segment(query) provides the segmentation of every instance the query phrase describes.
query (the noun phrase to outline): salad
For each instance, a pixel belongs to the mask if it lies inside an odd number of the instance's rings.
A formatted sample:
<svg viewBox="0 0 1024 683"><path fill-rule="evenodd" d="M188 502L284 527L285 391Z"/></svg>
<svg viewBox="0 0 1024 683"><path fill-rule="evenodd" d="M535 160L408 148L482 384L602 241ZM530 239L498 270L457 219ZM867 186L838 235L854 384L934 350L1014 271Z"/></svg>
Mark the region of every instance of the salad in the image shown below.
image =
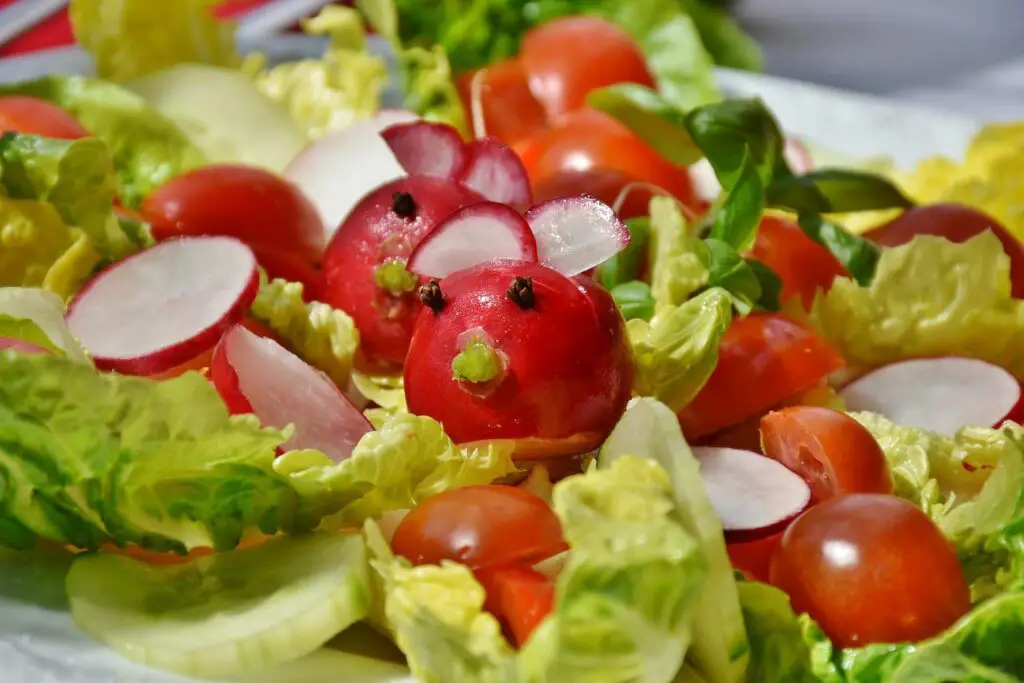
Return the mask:
<svg viewBox="0 0 1024 683"><path fill-rule="evenodd" d="M759 99L722 99L709 71L727 44L750 66L753 50L713 7L666 0L546 3L452 2L431 13L414 3L374 0L327 8L302 28L325 39L322 58L271 65L261 56L235 54L232 24L213 20L206 0L159 5L141 0L71 0L76 38L96 58L97 78L57 75L0 89L0 567L21 582L15 600L34 601L41 566L57 567L47 604L69 612L80 632L131 661L192 679L414 681L703 683L1021 681L1024 596L1020 534L1024 485L1024 254L1009 174L1018 126L983 130L963 165L931 159L911 174L879 166L820 167L804 141L789 137ZM390 44L405 95L401 108L381 105L389 80L386 61L367 47L369 30ZM730 39L708 39L709 16Z"/></svg>

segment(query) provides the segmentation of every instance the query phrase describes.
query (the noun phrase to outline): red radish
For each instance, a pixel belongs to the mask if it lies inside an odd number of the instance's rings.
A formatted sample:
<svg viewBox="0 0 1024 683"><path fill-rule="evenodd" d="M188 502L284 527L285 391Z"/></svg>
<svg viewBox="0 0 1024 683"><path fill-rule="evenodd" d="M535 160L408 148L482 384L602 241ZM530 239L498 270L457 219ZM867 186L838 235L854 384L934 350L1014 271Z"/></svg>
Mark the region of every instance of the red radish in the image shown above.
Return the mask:
<svg viewBox="0 0 1024 683"><path fill-rule="evenodd" d="M331 133L311 143L292 160L284 172L284 176L299 187L315 205L323 223L325 241L329 241L338 227L365 195L382 184L404 177L407 173L380 133L380 123L372 119L358 122L346 128Z"/></svg>
<svg viewBox="0 0 1024 683"><path fill-rule="evenodd" d="M368 121L379 133L390 127L397 125L419 121L420 117L410 111L402 109L386 108L379 111L372 117Z"/></svg>
<svg viewBox="0 0 1024 683"><path fill-rule="evenodd" d="M468 158L465 166L457 178L461 182L490 200L507 204L520 209L527 207L532 201L530 181L526 168L517 153L493 136L472 141L467 147Z"/></svg>
<svg viewBox="0 0 1024 683"><path fill-rule="evenodd" d="M373 191L358 204L341 226L326 250L323 265L325 280L324 301L347 312L354 320L361 336L360 365L365 369L383 372L401 370L417 314L421 307L415 295L419 280L405 269L406 260L416 246L444 218L464 206L482 201L482 197L454 181L423 176L412 176L385 185Z"/></svg>
<svg viewBox="0 0 1024 683"><path fill-rule="evenodd" d="M421 121L402 123L385 129L381 134L400 163L410 175L425 175L444 178L456 178L466 165L469 156L465 144L457 131L452 127L444 124Z"/></svg>
<svg viewBox="0 0 1024 683"><path fill-rule="evenodd" d="M420 289L426 307L417 321L404 372L406 398L411 412L436 418L457 443L499 439L527 441L560 440L565 450L545 452L547 457L571 455L600 444L614 426L630 398L633 375L632 359L623 321L610 295L599 287L582 283L583 278L570 278L540 264L498 260L459 272Z"/></svg>
<svg viewBox="0 0 1024 683"><path fill-rule="evenodd" d="M537 205L527 211L526 218L537 240L539 256L542 263L568 276L585 272L599 265L629 245L630 237L628 229L609 206L589 196L554 199Z"/></svg>
<svg viewBox="0 0 1024 683"><path fill-rule="evenodd" d="M508 259L537 262L537 244L534 236L524 218L508 205L491 202L484 202L465 207L448 216L422 241L409 258L409 270L424 277L443 278L457 271L496 259Z"/></svg>
<svg viewBox="0 0 1024 683"><path fill-rule="evenodd" d="M0 337L0 352L5 350L30 355L50 355L51 351L45 348L29 342L16 338L4 337Z"/></svg>
<svg viewBox="0 0 1024 683"><path fill-rule="evenodd" d="M349 457L360 438L373 429L364 416L325 374L313 368L272 340L258 336L240 324L227 331L214 352L211 367L211 379L233 414L254 413L264 425L281 429L291 424L295 429L293 436L281 447L286 450L299 449L314 449L324 452L335 461L341 461Z"/></svg>
<svg viewBox="0 0 1024 683"><path fill-rule="evenodd" d="M727 541L747 541L769 536L781 530L809 506L811 499L811 489L802 478L777 461L751 451L719 447L697 447L692 450L699 461L701 475L710 500L723 525Z"/></svg>
<svg viewBox="0 0 1024 683"><path fill-rule="evenodd" d="M840 393L849 411L868 411L881 414L901 425L923 429L951 437L964 426L997 426L1007 419L1019 422L1024 415L1024 403L1019 382L1006 370L982 360L959 357L942 357L908 360L890 364L868 373L844 387Z"/></svg>
<svg viewBox="0 0 1024 683"><path fill-rule="evenodd" d="M97 367L127 374L150 375L160 373L194 358L215 345L225 329L241 319L256 296L259 280L256 259L249 248L235 238L207 236L169 240L112 265L90 281L71 303L67 319L68 328L93 355Z"/></svg>

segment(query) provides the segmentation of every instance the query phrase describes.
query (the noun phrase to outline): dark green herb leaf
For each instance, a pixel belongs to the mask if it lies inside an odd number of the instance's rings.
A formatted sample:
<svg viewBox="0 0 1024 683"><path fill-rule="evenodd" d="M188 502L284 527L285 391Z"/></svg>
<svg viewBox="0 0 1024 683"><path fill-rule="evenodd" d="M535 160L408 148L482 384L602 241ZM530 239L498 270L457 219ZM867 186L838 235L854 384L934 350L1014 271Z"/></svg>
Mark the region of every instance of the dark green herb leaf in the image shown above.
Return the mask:
<svg viewBox="0 0 1024 683"><path fill-rule="evenodd" d="M753 71L762 71L764 67L763 53L757 42L743 31L722 5L732 4L732 0L725 2L721 0L683 0L683 4L689 13L699 32L705 47L718 65L737 69Z"/></svg>
<svg viewBox="0 0 1024 683"><path fill-rule="evenodd" d="M626 320L637 318L649 321L654 312L654 302L650 287L647 283L637 280L622 283L609 290L612 296Z"/></svg>
<svg viewBox="0 0 1024 683"><path fill-rule="evenodd" d="M692 111L686 116L685 123L690 135L708 159L724 189L730 192L739 181L744 172L744 164L751 163L763 185L767 186L777 174L777 166L783 157L784 138L773 116L760 99L732 99L700 107Z"/></svg>
<svg viewBox="0 0 1024 683"><path fill-rule="evenodd" d="M729 292L733 299L734 307L743 315L748 314L758 302L762 293L760 282L757 275L736 249L727 243L710 237L704 241L708 249L708 278L707 287L720 287Z"/></svg>
<svg viewBox="0 0 1024 683"><path fill-rule="evenodd" d="M781 278L768 266L759 260L747 258L746 262L757 278L761 289L760 297L757 303L759 308L769 311L777 311L780 307L780 298L782 287Z"/></svg>
<svg viewBox="0 0 1024 683"><path fill-rule="evenodd" d="M689 165L699 160L704 155L694 142L686 128L684 110L669 103L655 91L639 84L625 83L592 91L586 99L589 105L617 119L663 157L678 165ZM701 101L694 101L691 106L698 106Z"/></svg>
<svg viewBox="0 0 1024 683"><path fill-rule="evenodd" d="M861 211L894 208L909 208L914 204L896 187L883 177L867 172L837 169L822 169L798 176L776 177L768 187L767 197L769 206L784 208L800 213L827 213Z"/></svg>
<svg viewBox="0 0 1024 683"><path fill-rule="evenodd" d="M809 214L800 216L798 222L804 232L831 252L859 284L867 286L871 282L881 252L880 247L865 239L849 232L837 224L819 216Z"/></svg>
<svg viewBox="0 0 1024 683"><path fill-rule="evenodd" d="M626 225L630 233L630 241L626 248L603 263L597 269L598 279L606 289L610 290L619 285L639 278L642 265L647 251L650 234L650 220L647 216L626 220Z"/></svg>
<svg viewBox="0 0 1024 683"><path fill-rule="evenodd" d="M725 199L714 214L710 237L726 242L737 251L744 251L752 245L765 206L764 185L753 163L746 156L741 165L738 177Z"/></svg>

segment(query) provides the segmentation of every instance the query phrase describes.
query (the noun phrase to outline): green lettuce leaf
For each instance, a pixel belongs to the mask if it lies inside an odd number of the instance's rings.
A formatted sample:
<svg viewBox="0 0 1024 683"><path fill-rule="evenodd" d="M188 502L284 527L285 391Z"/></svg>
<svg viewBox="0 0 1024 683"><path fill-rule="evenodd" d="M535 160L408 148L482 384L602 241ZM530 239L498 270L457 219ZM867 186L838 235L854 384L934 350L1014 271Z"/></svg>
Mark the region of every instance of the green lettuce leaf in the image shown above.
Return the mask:
<svg viewBox="0 0 1024 683"><path fill-rule="evenodd" d="M683 0L683 4L697 28L706 49L718 65L731 68L753 71L763 71L764 61L762 51L755 40L744 32L724 9L712 6L708 0Z"/></svg>
<svg viewBox="0 0 1024 683"><path fill-rule="evenodd" d="M0 94L23 94L48 100L70 112L94 135L106 144L117 172L119 197L126 206L136 206L148 194L174 176L205 163L205 157L176 125L165 118L136 94L117 85L100 80L74 76L49 76L37 80L11 85L0 85Z"/></svg>
<svg viewBox="0 0 1024 683"><path fill-rule="evenodd" d="M816 300L809 319L812 325L836 346L850 364L871 367L913 357L953 355L983 359L1001 366L1024 379L1024 303L1010 296L1009 260L998 240L988 231L957 245L939 237L919 236L908 244L883 250L873 281L866 287L844 278L837 279L830 291Z"/></svg>
<svg viewBox="0 0 1024 683"><path fill-rule="evenodd" d="M182 62L193 62L233 67L238 62L234 38L234 23L214 19L213 11L221 0L176 0L170 3L147 0L70 0L69 15L77 42L94 57L97 74L102 78L117 82L124 82Z"/></svg>
<svg viewBox="0 0 1024 683"><path fill-rule="evenodd" d="M311 365L326 373L339 387L346 388L349 382L353 357L358 346L359 336L353 321L346 313L320 302L307 303L302 299L303 285L276 279L268 283L263 282L251 307L251 315L271 329L290 350Z"/></svg>
<svg viewBox="0 0 1024 683"><path fill-rule="evenodd" d="M73 337L65 322L65 305L59 296L41 289L5 287L0 289L0 337L19 339L47 349L74 362L91 366L91 361L81 344Z"/></svg>
<svg viewBox="0 0 1024 683"><path fill-rule="evenodd" d="M746 680L759 683L810 683L818 680L812 667L812 651L805 637L807 624L798 619L791 608L788 596L780 590L767 584L747 581L738 581L738 592L751 650Z"/></svg>
<svg viewBox="0 0 1024 683"><path fill-rule="evenodd" d="M609 290L618 285L640 278L650 238L650 217L638 217L625 221L630 237L630 241L626 248L599 265L597 269L597 275L599 280L605 288Z"/></svg>
<svg viewBox="0 0 1024 683"><path fill-rule="evenodd" d="M692 627L693 643L686 658L698 674L715 683L738 683L744 679L751 647L745 630L734 573L726 551L721 523L708 498L701 479L698 462L686 442L674 412L665 405L651 398L640 398L632 400L625 414L601 449L598 458L599 467L608 468L622 459L636 456L655 462L667 471L675 504L674 517L698 542L709 569L708 578L703 588Z"/></svg>
<svg viewBox="0 0 1024 683"><path fill-rule="evenodd" d="M649 238L649 263L652 292L657 312L660 308L681 305L696 291L707 285L709 274L705 248L674 199L666 197L655 197L650 201Z"/></svg>

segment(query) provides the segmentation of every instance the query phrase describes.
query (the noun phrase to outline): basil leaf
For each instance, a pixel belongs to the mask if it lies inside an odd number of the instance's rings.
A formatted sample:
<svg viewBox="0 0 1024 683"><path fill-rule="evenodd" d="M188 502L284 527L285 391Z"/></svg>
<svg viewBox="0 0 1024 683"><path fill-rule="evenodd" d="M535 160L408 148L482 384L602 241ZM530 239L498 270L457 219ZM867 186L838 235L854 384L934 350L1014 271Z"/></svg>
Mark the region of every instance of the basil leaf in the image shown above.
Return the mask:
<svg viewBox="0 0 1024 683"><path fill-rule="evenodd" d="M706 156L724 190L731 191L744 175L744 164L751 163L764 187L771 182L783 157L784 138L775 119L759 98L749 99L732 99L700 107L690 112L684 120L690 135Z"/></svg>
<svg viewBox="0 0 1024 683"><path fill-rule="evenodd" d="M715 212L710 237L727 243L738 251L744 251L752 245L762 215L765 208L765 192L762 180L748 154L744 158L736 181L723 202Z"/></svg>
<svg viewBox="0 0 1024 683"><path fill-rule="evenodd" d="M767 265L755 259L747 258L746 262L748 266L754 273L760 285L761 293L757 303L759 308L768 311L776 311L780 309L780 300L782 285L780 277Z"/></svg>
<svg viewBox="0 0 1024 683"><path fill-rule="evenodd" d="M767 199L770 206L788 209L800 213L835 213L912 207L913 203L895 186L883 177L868 172L840 169L822 169L798 176L777 177L768 187Z"/></svg>
<svg viewBox="0 0 1024 683"><path fill-rule="evenodd" d="M762 294L762 288L757 275L736 249L727 243L710 237L704 241L708 251L708 288L720 287L728 291L733 300L733 305L741 314L746 315L754 308Z"/></svg>
<svg viewBox="0 0 1024 683"><path fill-rule="evenodd" d="M691 137L685 126L685 114L683 110L669 103L655 91L645 86L632 83L624 83L594 90L587 97L587 104L617 119L664 158L678 165L690 165L702 158L703 154ZM701 93L695 90L693 106L699 105L703 100Z"/></svg>
<svg viewBox="0 0 1024 683"><path fill-rule="evenodd" d="M635 319L650 320L654 313L654 301L650 287L647 283L637 280L622 283L612 288L610 293L626 320Z"/></svg>
<svg viewBox="0 0 1024 683"><path fill-rule="evenodd" d="M799 217L798 224L806 234L829 250L860 285L867 286L873 278L881 250L879 246L861 237L847 231L839 225L817 215L804 214Z"/></svg>
<svg viewBox="0 0 1024 683"><path fill-rule="evenodd" d="M649 217L639 217L625 221L630 234L630 240L626 248L619 252L597 267L598 279L606 289L610 290L619 285L639 278L646 254L651 230Z"/></svg>

